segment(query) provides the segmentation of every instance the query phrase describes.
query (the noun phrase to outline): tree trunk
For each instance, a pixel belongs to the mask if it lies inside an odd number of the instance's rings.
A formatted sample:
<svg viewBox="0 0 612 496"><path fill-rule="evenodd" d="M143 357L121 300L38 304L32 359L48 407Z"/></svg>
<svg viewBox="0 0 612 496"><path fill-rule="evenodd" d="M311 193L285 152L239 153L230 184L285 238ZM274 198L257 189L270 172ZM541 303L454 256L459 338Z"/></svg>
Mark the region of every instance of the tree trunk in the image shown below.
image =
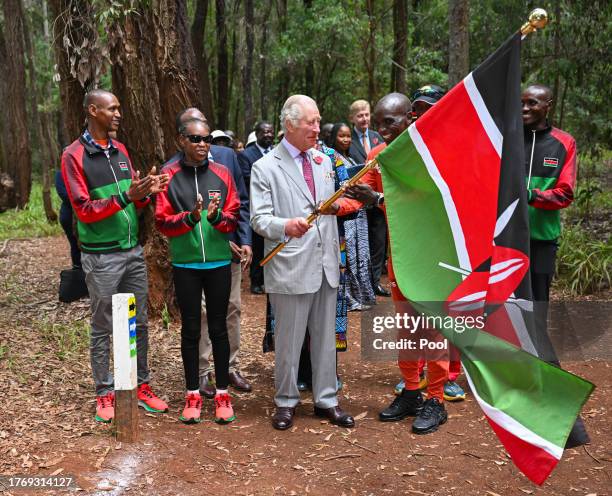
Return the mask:
<svg viewBox="0 0 612 496"><path fill-rule="evenodd" d="M391 91L407 94L406 71L407 39L408 39L408 0L394 0L393 5L393 27L394 33L393 56L391 67Z"/></svg>
<svg viewBox="0 0 612 496"><path fill-rule="evenodd" d="M54 45L56 54L57 68L60 79L59 83L64 125L63 134L69 144L79 137L84 127L85 114L82 108L83 99L87 90L97 87L102 67L103 60L98 45L98 36L94 20L93 3L86 0L49 0L49 5L53 18L54 36Z"/></svg>
<svg viewBox="0 0 612 496"><path fill-rule="evenodd" d="M226 129L227 125L227 118L229 109L228 86L228 67L227 30L226 23L225 0L216 0L216 25L218 46L217 51L217 117L215 126L219 129Z"/></svg>
<svg viewBox="0 0 612 496"><path fill-rule="evenodd" d="M244 110L244 121L243 136L245 140L253 128L254 122L252 91L253 60L254 52L254 4L253 0L245 0L245 42L246 48L245 61L243 73L243 88Z"/></svg>
<svg viewBox="0 0 612 496"><path fill-rule="evenodd" d="M8 141L4 143L6 150L7 169L10 176L14 178L16 207L24 208L28 202L31 188L31 176L32 170L30 144L28 133L28 122L26 108L26 74L24 62L25 45L24 38L24 18L21 6L21 0L4 0L3 4L4 20L4 35L6 55L5 59L7 94L4 102L8 128L6 132Z"/></svg>
<svg viewBox="0 0 612 496"><path fill-rule="evenodd" d="M134 167L143 174L148 173L152 166L159 166L176 151L175 115L181 110L187 107L200 105L193 51L187 27L186 0L151 0L148 4L110 27L113 90L121 103L123 119L120 130L120 138L128 146ZM145 249L149 279L149 304L153 313L161 312L166 303L172 302L173 289L170 277L171 269L166 239L154 227L152 208L147 208L140 226L143 240L151 238Z"/></svg>
<svg viewBox="0 0 612 496"><path fill-rule="evenodd" d="M558 62L560 55L560 51L561 45L560 41L561 17L561 9L560 2L557 2L555 9L554 19L560 20L554 24L553 43L553 60ZM556 116L557 106L560 84L561 72L561 68L559 64L557 64L553 88L553 103L549 114L550 118L550 124L557 122Z"/></svg>
<svg viewBox="0 0 612 496"><path fill-rule="evenodd" d="M469 71L469 0L449 0L449 55L448 78L448 87L451 88L465 77Z"/></svg>
<svg viewBox="0 0 612 496"><path fill-rule="evenodd" d="M55 162L56 158L48 141L44 126L45 124L42 112L38 110L39 93L36 82L36 73L34 67L34 54L27 17L24 17L24 38L29 75L28 82L28 91L30 96L31 120L36 131L36 135L38 143L37 149L42 171L42 198L46 218L49 223L55 223L58 219L57 213L53 209L51 197L51 183L49 175L49 161ZM24 11L22 3L21 6L22 12Z"/></svg>
<svg viewBox="0 0 612 496"><path fill-rule="evenodd" d="M269 103L268 96L267 59L268 55L267 51L267 47L269 24L269 20L273 2L268 2L267 10L263 12L261 21L262 31L259 53L260 63L259 89L260 93L260 105L259 114L263 120L268 120L268 107ZM244 138L248 139L248 132Z"/></svg>
<svg viewBox="0 0 612 496"><path fill-rule="evenodd" d="M214 102L209 69L209 61L206 49L205 36L209 2L208 0L198 0L191 30L191 37L195 55L195 60L198 76L200 92L200 96L202 103L202 110L207 118L213 120L215 119L214 108Z"/></svg>
<svg viewBox="0 0 612 496"><path fill-rule="evenodd" d="M274 115L276 116L280 115L281 108L288 96L289 80L289 71L283 70L280 74L274 106ZM277 14L279 25L278 36L282 36L287 30L287 21L288 9L287 0L278 0L277 5Z"/></svg>
<svg viewBox="0 0 612 496"><path fill-rule="evenodd" d="M368 36L365 47L364 54L364 62L368 79L368 100L372 105L377 93L376 88L375 69L376 59L375 41L376 39L375 26L376 18L375 20L374 4L374 0L366 0L366 8L368 19Z"/></svg>

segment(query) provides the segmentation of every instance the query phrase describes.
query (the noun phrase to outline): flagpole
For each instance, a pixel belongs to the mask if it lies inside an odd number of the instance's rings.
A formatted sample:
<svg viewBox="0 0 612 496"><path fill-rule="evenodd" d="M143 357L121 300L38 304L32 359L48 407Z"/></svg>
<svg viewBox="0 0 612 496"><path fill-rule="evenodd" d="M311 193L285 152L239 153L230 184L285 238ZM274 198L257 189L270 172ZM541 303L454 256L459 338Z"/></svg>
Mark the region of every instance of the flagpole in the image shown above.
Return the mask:
<svg viewBox="0 0 612 496"><path fill-rule="evenodd" d="M377 165L377 160L373 159L366 163L363 168L350 179L338 190L331 196L317 207L315 211L308 216L306 220L308 224L312 224L320 215L319 210L325 210L332 206L333 203L345 193L346 189L356 184L366 173ZM278 253L283 249L292 238L289 238L285 241L280 243L260 262L260 266L264 266Z"/></svg>
<svg viewBox="0 0 612 496"><path fill-rule="evenodd" d="M535 8L529 15L528 21L520 28L520 32L523 34L523 39L529 34L539 29L543 29L547 25L548 21L548 15L545 9L539 8Z"/></svg>

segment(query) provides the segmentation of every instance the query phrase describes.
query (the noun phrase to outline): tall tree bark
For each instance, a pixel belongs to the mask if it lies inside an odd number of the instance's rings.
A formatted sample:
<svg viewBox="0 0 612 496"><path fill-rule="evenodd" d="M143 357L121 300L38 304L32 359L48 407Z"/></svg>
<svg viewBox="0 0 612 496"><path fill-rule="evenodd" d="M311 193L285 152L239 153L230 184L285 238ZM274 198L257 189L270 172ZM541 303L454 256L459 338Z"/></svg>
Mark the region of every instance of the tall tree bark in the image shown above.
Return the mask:
<svg viewBox="0 0 612 496"><path fill-rule="evenodd" d="M560 21L556 23L555 21L553 39L553 60L558 61L560 56L561 42L560 37L561 21L561 7L560 2L556 2L554 18ZM557 104L558 100L561 75L561 67L558 63L557 65L553 87L553 103L549 114L551 122L551 125L557 121L556 116L557 109L559 108Z"/></svg>
<svg viewBox="0 0 612 496"><path fill-rule="evenodd" d="M261 41L259 49L260 68L259 75L259 87L260 105L259 114L263 120L268 120L268 107L269 103L268 92L267 61L268 55L267 50L267 46L269 26L269 20L273 3L274 2L268 2L267 10L262 12L261 24L262 28ZM246 133L245 139L249 136Z"/></svg>
<svg viewBox="0 0 612 496"><path fill-rule="evenodd" d="M394 33L393 56L391 67L391 91L393 91L405 94L407 92L406 71L407 39L408 41L408 0L393 0L393 29Z"/></svg>
<svg viewBox="0 0 612 496"><path fill-rule="evenodd" d="M314 94L314 82L315 76L314 61L310 57L305 61L304 74L304 89L305 94L317 100L317 95ZM304 6L308 17L312 8L312 0L303 0Z"/></svg>
<svg viewBox="0 0 612 496"><path fill-rule="evenodd" d="M6 145L9 141L8 134L9 125L6 112L1 112L0 117L1 130L0 137L0 204L0 212L16 207L15 192L15 181L8 172L8 167L6 153ZM3 73L7 73L6 62L6 45L3 31L0 27L0 69ZM0 78L0 95L1 101L6 102L8 98L7 95L8 88L6 78Z"/></svg>
<svg viewBox="0 0 612 496"><path fill-rule="evenodd" d="M209 65L210 61L207 53L205 40L209 1L207 0L198 0L191 30L191 37L195 55L195 60L198 76L200 92L200 96L202 103L202 111L208 119L214 120L214 102L209 69Z"/></svg>
<svg viewBox="0 0 612 496"><path fill-rule="evenodd" d="M98 44L98 36L94 20L94 14L92 2L85 0L48 0L53 20L53 32L58 72L60 79L59 83L63 114L62 118L64 126L63 132L65 140L69 143L75 140L83 130L85 117L82 105L85 92L97 86L102 68L103 59Z"/></svg>
<svg viewBox="0 0 612 496"><path fill-rule="evenodd" d="M119 137L128 146L133 164L143 174L148 173L153 166L158 167L176 151L175 115L183 108L200 105L193 51L187 25L186 0L150 0L134 12L112 24L109 30L111 45L113 91L121 102L123 116ZM141 228L143 238L151 238L145 249L149 278L149 302L152 312L159 312L167 302L172 301L171 271L166 240L155 228L150 207L145 213Z"/></svg>
<svg viewBox="0 0 612 496"><path fill-rule="evenodd" d="M449 0L449 55L448 78L448 86L451 88L465 77L469 71L469 0Z"/></svg>
<svg viewBox="0 0 612 496"><path fill-rule="evenodd" d="M278 116L284 102L288 96L289 80L289 71L283 70L280 75L278 83L274 107L274 115ZM278 32L278 36L282 36L287 30L287 19L288 11L287 0L278 0L277 4Z"/></svg>
<svg viewBox="0 0 612 496"><path fill-rule="evenodd" d="M244 4L245 26L245 43L246 47L245 60L243 72L243 86L244 116L244 121L243 136L245 140L253 128L254 122L252 91L253 62L254 50L254 4L253 0L245 0Z"/></svg>
<svg viewBox="0 0 612 496"><path fill-rule="evenodd" d="M51 198L51 185L49 169L49 162L56 162L56 157L53 153L54 151L48 140L48 136L44 127L46 123L42 112L39 111L38 106L39 98L45 99L45 95L39 95L39 91L36 83L36 73L34 67L34 52L27 17L24 16L24 38L29 77L28 80L28 91L30 99L30 115L32 124L36 131L36 136L38 143L37 149L42 171L42 197L45 215L49 223L53 223L57 222L58 218L57 214L54 210ZM19 0L22 12L24 12L22 0Z"/></svg>
<svg viewBox="0 0 612 496"><path fill-rule="evenodd" d="M4 34L6 55L5 62L7 85L7 93L5 101L8 128L6 132L8 142L4 143L6 148L7 169L9 174L15 181L15 196L16 206L20 208L25 207L29 199L31 187L31 176L32 170L30 144L28 133L28 121L26 109L26 74L24 60L25 47L24 32L24 18L21 4L21 0L4 0L3 4L4 22Z"/></svg>
<svg viewBox="0 0 612 496"><path fill-rule="evenodd" d="M233 101L232 96L234 93L234 86L235 80L238 75L237 62L238 53L240 52L240 57L243 58L242 48L238 38L239 30L236 28L231 30L231 57L229 65L227 98L228 100L228 115L232 115L232 103L234 103L233 114L233 119L228 119L223 130L228 129L237 130L241 99L238 98ZM241 0L235 0L233 4L233 9L231 13L231 18L234 22L227 23L227 17L225 22L226 26L236 26L240 25L239 16ZM236 83L241 86L242 81Z"/></svg>
<svg viewBox="0 0 612 496"><path fill-rule="evenodd" d="M371 104L374 102L377 91L376 87L375 70L376 59L375 50L376 33L375 31L376 21L374 7L374 0L366 0L366 10L368 18L368 37L364 48L364 62L368 79L368 100Z"/></svg>
<svg viewBox="0 0 612 496"><path fill-rule="evenodd" d="M218 45L217 52L217 117L215 126L220 129L227 129L227 119L229 108L228 81L228 71L229 67L227 41L227 30L226 19L225 0L216 0L216 12L215 17L216 21L217 41Z"/></svg>

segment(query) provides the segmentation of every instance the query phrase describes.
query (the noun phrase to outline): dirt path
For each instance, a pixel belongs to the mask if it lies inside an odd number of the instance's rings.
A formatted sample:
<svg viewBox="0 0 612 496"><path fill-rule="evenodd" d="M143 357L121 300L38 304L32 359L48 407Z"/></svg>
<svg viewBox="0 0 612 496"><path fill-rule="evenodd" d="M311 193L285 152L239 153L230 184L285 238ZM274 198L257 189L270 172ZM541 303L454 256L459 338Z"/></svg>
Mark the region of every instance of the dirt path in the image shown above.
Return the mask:
<svg viewBox="0 0 612 496"><path fill-rule="evenodd" d="M285 432L272 430L269 419L273 406L273 356L261 352L265 298L243 291L243 332L242 371L254 384L254 393L234 395L238 420L227 427L212 423L212 404L207 400L207 420L196 426L184 426L177 419L182 406L183 384L177 321L164 331L160 322L152 322L150 359L154 386L170 403L170 413L156 416L140 411L141 441L131 446L116 444L110 427L93 422L94 405L87 347L87 302L65 305L55 301L59 270L68 265L67 244L59 237L11 243L0 261L0 449L0 474L73 475L86 494L172 495L181 494L291 495L353 495L416 494L437 495L610 494L612 457L607 440L612 430L607 414L612 402L610 362L594 361L566 364L570 370L594 382L599 387L583 411L593 442L587 449L568 450L549 481L541 488L532 485L511 463L470 395L465 402L447 405L450 421L436 433L422 437L410 434L410 420L384 425L376 420L378 411L392 400L392 388L399 374L394 363L363 363L359 351L359 315L350 314L350 351L340 355L339 369L345 385L340 403L360 420L355 430L340 429L312 416L311 396L304 393L293 430Z"/></svg>

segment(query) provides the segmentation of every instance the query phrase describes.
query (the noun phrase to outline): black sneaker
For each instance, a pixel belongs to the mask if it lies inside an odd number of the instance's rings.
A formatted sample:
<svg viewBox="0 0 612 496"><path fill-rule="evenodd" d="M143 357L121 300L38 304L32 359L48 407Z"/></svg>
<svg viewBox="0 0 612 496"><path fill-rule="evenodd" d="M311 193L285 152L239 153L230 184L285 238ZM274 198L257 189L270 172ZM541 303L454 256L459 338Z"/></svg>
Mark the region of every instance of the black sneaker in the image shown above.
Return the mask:
<svg viewBox="0 0 612 496"><path fill-rule="evenodd" d="M423 406L413 422L412 428L412 432L416 434L427 434L436 431L440 425L447 421L447 413L443 404L436 398L430 398L424 402Z"/></svg>
<svg viewBox="0 0 612 496"><path fill-rule="evenodd" d="M398 421L403 419L408 416L416 416L423 404L423 399L420 390L409 390L403 389L400 395L397 396L388 407L379 413L379 420L384 422L391 421Z"/></svg>

